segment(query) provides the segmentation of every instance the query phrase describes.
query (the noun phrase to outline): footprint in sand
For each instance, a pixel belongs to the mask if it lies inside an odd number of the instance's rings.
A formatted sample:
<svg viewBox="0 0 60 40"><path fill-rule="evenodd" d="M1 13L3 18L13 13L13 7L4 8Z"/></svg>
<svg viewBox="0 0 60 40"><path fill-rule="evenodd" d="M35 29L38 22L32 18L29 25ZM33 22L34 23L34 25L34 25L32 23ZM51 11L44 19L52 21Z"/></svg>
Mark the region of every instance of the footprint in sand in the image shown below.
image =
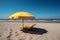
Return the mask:
<svg viewBox="0 0 60 40"><path fill-rule="evenodd" d="M6 37L8 38L6 39L11 40L11 38L9 38L13 35L12 34L8 34L10 35Z"/></svg>
<svg viewBox="0 0 60 40"><path fill-rule="evenodd" d="M7 40L11 40L13 39L9 39Z"/></svg>
<svg viewBox="0 0 60 40"><path fill-rule="evenodd" d="M0 36L1 38L1 34Z"/></svg>
<svg viewBox="0 0 60 40"><path fill-rule="evenodd" d="M17 30L15 33L16 35L14 36L19 36L20 33L17 33Z"/></svg>
<svg viewBox="0 0 60 40"><path fill-rule="evenodd" d="M17 39L20 40L25 40L23 39Z"/></svg>
<svg viewBox="0 0 60 40"><path fill-rule="evenodd" d="M8 40L12 40L12 38L10 37L15 36L13 37L20 36L18 35L21 34L16 31L13 35L13 30L11 28L9 34L7 37ZM23 39L17 39L20 40L25 40Z"/></svg>
<svg viewBox="0 0 60 40"><path fill-rule="evenodd" d="M13 34L12 35L13 30L11 28L9 34L7 37L8 40L12 40L10 38Z"/></svg>
<svg viewBox="0 0 60 40"><path fill-rule="evenodd" d="M6 37L9 38L13 35L11 34L9 34L9 36Z"/></svg>
<svg viewBox="0 0 60 40"><path fill-rule="evenodd" d="M0 37L2 37L1 33L0 32Z"/></svg>

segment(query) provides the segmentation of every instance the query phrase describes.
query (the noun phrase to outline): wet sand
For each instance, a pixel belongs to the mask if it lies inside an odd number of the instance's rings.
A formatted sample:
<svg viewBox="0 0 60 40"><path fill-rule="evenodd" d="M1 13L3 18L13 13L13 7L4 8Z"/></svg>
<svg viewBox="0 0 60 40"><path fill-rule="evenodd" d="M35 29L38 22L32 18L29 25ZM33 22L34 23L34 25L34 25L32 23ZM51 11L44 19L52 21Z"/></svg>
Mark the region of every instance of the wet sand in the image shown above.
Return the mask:
<svg viewBox="0 0 60 40"><path fill-rule="evenodd" d="M30 30L25 30L27 29L21 30L20 27L22 24L21 22L15 22L11 21L13 22L0 22L0 40L60 40L60 23L48 23L44 22L46 23L39 22L35 23L37 22L33 23L35 22L31 22L27 23L26 21L25 25L30 25L31 26L33 24L37 24L35 27Z"/></svg>

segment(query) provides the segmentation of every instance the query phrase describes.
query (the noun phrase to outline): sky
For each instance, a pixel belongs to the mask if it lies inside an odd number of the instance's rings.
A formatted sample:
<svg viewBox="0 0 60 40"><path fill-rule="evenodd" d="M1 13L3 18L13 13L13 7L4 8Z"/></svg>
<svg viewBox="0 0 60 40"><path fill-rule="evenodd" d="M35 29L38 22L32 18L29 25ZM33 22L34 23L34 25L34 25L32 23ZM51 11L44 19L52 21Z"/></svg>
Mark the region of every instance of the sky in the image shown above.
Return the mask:
<svg viewBox="0 0 60 40"><path fill-rule="evenodd" d="M60 0L0 0L0 19L9 19L9 16L17 12L28 12L36 17L36 19L60 19Z"/></svg>

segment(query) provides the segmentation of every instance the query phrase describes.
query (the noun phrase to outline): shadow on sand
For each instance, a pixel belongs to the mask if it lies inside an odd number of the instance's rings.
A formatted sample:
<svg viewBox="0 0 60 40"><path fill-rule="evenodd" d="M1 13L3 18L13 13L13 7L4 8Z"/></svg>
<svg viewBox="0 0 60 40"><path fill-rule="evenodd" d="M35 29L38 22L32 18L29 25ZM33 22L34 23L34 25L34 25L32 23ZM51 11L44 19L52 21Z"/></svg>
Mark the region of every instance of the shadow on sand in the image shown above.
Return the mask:
<svg viewBox="0 0 60 40"><path fill-rule="evenodd" d="M20 30L23 31L25 33L36 34L40 34L41 35L47 33L48 31L44 29L40 28L33 28L29 29L30 30L26 29Z"/></svg>

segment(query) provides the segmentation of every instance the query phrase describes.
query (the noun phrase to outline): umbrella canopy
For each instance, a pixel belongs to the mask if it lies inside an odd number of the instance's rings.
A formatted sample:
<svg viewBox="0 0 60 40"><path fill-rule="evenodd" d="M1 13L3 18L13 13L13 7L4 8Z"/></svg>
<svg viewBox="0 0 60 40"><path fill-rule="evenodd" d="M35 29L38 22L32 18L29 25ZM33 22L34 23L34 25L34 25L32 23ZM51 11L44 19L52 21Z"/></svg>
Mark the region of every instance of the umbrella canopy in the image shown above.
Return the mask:
<svg viewBox="0 0 60 40"><path fill-rule="evenodd" d="M29 13L27 12L17 12L15 13L8 18L13 20L16 19L17 20L22 19L27 20L31 20L35 19L35 17Z"/></svg>

